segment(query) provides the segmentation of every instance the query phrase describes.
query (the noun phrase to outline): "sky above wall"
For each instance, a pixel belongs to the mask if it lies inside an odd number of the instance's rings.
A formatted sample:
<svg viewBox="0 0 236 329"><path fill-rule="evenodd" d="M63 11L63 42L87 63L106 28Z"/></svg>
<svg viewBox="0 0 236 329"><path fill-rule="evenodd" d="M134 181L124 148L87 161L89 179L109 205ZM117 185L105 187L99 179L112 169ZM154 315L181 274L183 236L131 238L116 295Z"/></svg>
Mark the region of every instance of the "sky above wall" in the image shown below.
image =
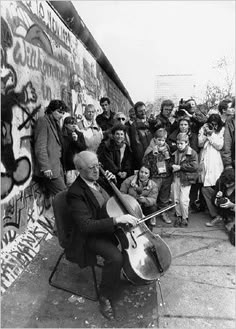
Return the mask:
<svg viewBox="0 0 236 329"><path fill-rule="evenodd" d="M213 67L219 59L225 56L231 65L229 69L235 71L235 1L230 1L72 1L80 16L111 63L134 101L154 101L155 76L162 74L196 74L199 93L208 80L218 83L222 83L222 75Z"/></svg>

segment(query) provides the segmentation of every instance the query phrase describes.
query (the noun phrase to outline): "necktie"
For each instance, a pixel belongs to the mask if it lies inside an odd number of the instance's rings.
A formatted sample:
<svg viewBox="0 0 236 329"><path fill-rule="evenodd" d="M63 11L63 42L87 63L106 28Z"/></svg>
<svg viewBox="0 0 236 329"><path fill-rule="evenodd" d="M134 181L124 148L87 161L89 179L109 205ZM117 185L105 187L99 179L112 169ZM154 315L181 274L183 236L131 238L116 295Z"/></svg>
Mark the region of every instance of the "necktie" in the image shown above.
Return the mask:
<svg viewBox="0 0 236 329"><path fill-rule="evenodd" d="M93 183L94 188L98 191L101 191L100 185L96 182Z"/></svg>

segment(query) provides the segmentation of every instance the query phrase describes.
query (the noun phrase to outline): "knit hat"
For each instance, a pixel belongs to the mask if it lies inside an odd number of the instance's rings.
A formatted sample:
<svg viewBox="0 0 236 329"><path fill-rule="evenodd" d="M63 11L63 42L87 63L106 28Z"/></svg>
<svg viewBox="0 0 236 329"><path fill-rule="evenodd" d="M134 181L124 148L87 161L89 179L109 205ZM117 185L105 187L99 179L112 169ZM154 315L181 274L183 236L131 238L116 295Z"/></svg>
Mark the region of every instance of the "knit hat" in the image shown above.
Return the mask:
<svg viewBox="0 0 236 329"><path fill-rule="evenodd" d="M165 138L166 140L167 136L167 131L163 128L159 128L159 129L155 131L154 136L156 138Z"/></svg>
<svg viewBox="0 0 236 329"><path fill-rule="evenodd" d="M189 142L189 138L187 134L185 133L180 133L178 134L176 139L179 141L184 141Z"/></svg>

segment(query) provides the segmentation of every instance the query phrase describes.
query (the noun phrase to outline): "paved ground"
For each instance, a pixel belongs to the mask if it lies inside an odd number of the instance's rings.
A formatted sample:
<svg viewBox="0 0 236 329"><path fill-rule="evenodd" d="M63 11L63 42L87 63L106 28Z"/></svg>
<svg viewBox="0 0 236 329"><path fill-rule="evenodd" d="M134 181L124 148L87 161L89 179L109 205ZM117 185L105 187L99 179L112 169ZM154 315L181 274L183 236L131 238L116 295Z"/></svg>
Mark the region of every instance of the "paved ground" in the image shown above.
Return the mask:
<svg viewBox="0 0 236 329"><path fill-rule="evenodd" d="M56 260L61 250L55 237L45 242L34 260L2 297L2 307L1 328L138 328L170 328L179 329L204 328L226 329L235 328L235 248L229 243L228 238L223 229L207 228L204 224L208 218L206 213L192 214L189 228L176 228L166 225L159 221L155 232L161 235L171 248L173 258L171 266L161 280L161 284L165 305L162 305L159 288L155 283L147 286L135 287L125 281L122 282L116 303L116 320L109 322L101 316L98 310L98 303L74 296L73 294L62 291L49 286L48 279ZM77 266L63 261L60 273L57 279L65 283L83 289L88 293L93 293L89 271L79 271Z"/></svg>

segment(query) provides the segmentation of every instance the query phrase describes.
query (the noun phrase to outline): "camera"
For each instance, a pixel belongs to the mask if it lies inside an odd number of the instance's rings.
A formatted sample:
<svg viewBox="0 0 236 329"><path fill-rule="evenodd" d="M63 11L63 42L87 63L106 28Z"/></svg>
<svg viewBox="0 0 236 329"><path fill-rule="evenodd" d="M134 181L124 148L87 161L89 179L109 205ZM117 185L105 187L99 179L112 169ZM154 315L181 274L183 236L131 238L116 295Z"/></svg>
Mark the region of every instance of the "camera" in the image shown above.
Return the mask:
<svg viewBox="0 0 236 329"><path fill-rule="evenodd" d="M209 130L213 130L214 128L212 124L210 123L206 124L208 125Z"/></svg>
<svg viewBox="0 0 236 329"><path fill-rule="evenodd" d="M178 118L185 116L186 116L186 112L184 111L186 111L190 114L192 114L193 111L192 110L191 104L187 102L182 99L181 99L179 103L178 109L175 114L175 117Z"/></svg>
<svg viewBox="0 0 236 329"><path fill-rule="evenodd" d="M227 203L228 199L224 197L218 197L220 198L216 198L216 205L219 206L222 204L223 204Z"/></svg>
<svg viewBox="0 0 236 329"><path fill-rule="evenodd" d="M178 110L185 110L189 112L191 109L191 104L189 103L183 103L179 104Z"/></svg>

